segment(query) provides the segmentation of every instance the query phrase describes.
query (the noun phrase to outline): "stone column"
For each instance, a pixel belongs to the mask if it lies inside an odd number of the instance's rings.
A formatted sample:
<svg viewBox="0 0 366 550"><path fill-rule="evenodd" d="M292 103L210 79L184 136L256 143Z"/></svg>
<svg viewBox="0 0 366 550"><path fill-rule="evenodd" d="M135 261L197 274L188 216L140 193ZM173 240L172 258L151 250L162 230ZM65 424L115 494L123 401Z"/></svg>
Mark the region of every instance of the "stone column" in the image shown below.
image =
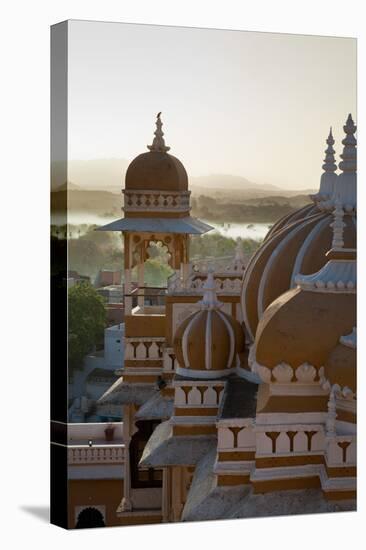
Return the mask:
<svg viewBox="0 0 366 550"><path fill-rule="evenodd" d="M137 268L138 270L138 306L142 308L144 307L145 300L144 293L144 263L140 262L142 263L139 263Z"/></svg>
<svg viewBox="0 0 366 550"><path fill-rule="evenodd" d="M124 495L122 501L122 511L126 512L132 510L131 492L131 476L130 461L129 448L132 434L131 431L131 425L132 405L125 405L123 408L123 435L125 446L125 452L124 475Z"/></svg>
<svg viewBox="0 0 366 550"><path fill-rule="evenodd" d="M131 285L131 270L129 269L125 269L124 274L124 293L125 295L124 299L125 313L127 315L131 315L132 310L132 306Z"/></svg>
<svg viewBox="0 0 366 550"><path fill-rule="evenodd" d="M162 499L162 514L163 522L167 522L171 521L171 468L166 466L163 470L163 476Z"/></svg>

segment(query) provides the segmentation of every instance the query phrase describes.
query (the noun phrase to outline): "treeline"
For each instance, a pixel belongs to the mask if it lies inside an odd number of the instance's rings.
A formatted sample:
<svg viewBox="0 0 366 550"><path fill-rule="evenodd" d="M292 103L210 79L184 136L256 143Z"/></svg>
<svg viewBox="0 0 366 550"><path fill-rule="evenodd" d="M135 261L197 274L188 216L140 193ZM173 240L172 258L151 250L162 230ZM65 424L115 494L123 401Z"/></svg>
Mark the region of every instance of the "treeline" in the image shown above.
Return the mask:
<svg viewBox="0 0 366 550"><path fill-rule="evenodd" d="M66 246L65 236L68 236L68 269L75 271L80 275L89 276L93 282L101 269L116 270L123 269L124 255L122 238L120 232L112 232L96 231L96 226L84 226L80 232L78 226L52 228L53 240L57 258L57 248ZM209 258L231 257L235 256L235 249L237 245L237 240L222 235L217 232L212 232L204 235L192 237L190 243L190 257L192 261L203 260ZM173 272L168 263L168 250L158 242L150 247L150 258L145 264L145 282L151 286L162 286L166 284L166 280ZM244 253L251 254L259 247L260 241L249 239L241 239L241 243ZM132 275L136 279L137 275L134 270Z"/></svg>
<svg viewBox="0 0 366 550"><path fill-rule="evenodd" d="M308 203L309 199L305 196L302 200L298 197L294 198L278 197L268 197L257 199L250 199L246 201L235 201L237 202L219 200L205 195L192 198L192 214L203 219L220 222L248 223L273 223L281 217Z"/></svg>
<svg viewBox="0 0 366 550"><path fill-rule="evenodd" d="M216 232L212 232L199 236L195 236L191 238L190 245L190 255L191 259L204 259L210 257L234 256L237 244L237 240L229 237L226 237ZM260 241L246 238L247 239L240 239L242 248L245 254L251 254L260 246Z"/></svg>

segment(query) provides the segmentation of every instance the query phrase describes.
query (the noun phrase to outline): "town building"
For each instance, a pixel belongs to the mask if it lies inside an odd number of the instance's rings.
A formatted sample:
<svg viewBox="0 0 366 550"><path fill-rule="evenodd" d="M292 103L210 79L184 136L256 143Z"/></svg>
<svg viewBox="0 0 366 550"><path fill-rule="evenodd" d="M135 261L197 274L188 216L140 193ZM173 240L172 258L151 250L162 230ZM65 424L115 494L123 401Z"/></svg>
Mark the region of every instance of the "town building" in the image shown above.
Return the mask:
<svg viewBox="0 0 366 550"><path fill-rule="evenodd" d="M68 519L69 528L83 528L100 526L111 526L120 524L115 512L120 500L120 495L123 490L123 483L125 452L125 447L123 443L122 423L102 423L73 423L68 426Z"/></svg>
<svg viewBox="0 0 366 550"><path fill-rule="evenodd" d="M75 370L69 384L69 397L71 404L69 411L69 421L78 423L87 422L96 422L119 421L122 417L122 411L121 407L105 404L98 403L99 398L103 395L118 378L116 372L120 370L124 359L124 336L125 326L123 322L119 324L108 327L104 330L104 346L102 350L92 352L85 357L81 369Z"/></svg>

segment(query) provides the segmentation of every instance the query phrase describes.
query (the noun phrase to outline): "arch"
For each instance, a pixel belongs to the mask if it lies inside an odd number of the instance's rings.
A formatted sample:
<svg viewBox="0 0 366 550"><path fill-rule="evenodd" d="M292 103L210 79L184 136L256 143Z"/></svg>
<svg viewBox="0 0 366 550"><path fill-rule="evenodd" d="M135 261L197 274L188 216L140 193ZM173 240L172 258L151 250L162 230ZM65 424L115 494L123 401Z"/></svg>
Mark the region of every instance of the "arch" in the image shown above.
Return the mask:
<svg viewBox="0 0 366 550"><path fill-rule="evenodd" d="M106 526L103 515L97 508L93 507L86 507L79 513L77 519L75 527L76 529L85 528L105 527Z"/></svg>

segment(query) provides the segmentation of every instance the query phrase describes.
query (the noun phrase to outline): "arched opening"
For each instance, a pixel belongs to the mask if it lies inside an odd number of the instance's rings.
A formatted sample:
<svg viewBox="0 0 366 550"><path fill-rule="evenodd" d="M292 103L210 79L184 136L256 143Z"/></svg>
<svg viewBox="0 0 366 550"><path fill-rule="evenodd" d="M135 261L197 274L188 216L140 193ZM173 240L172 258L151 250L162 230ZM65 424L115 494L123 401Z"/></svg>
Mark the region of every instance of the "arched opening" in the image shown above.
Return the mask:
<svg viewBox="0 0 366 550"><path fill-rule="evenodd" d="M105 522L102 514L97 508L92 507L85 508L79 513L75 527L79 529L84 528L105 527Z"/></svg>

